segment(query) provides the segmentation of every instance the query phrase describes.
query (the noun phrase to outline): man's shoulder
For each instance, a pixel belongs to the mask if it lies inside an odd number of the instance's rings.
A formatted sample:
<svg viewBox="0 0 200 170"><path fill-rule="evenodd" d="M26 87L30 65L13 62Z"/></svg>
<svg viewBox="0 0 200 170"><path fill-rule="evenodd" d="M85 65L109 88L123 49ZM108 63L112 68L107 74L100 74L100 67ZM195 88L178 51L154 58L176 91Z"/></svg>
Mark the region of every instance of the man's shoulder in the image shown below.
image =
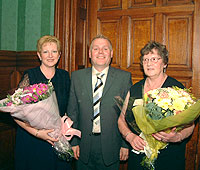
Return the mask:
<svg viewBox="0 0 200 170"><path fill-rule="evenodd" d="M87 68L86 68L78 70L72 72L72 76L74 76L83 75L88 73L91 72L91 67Z"/></svg>
<svg viewBox="0 0 200 170"><path fill-rule="evenodd" d="M128 75L132 74L131 73L127 71L119 69L120 68L110 67L110 69L114 72L121 74Z"/></svg>

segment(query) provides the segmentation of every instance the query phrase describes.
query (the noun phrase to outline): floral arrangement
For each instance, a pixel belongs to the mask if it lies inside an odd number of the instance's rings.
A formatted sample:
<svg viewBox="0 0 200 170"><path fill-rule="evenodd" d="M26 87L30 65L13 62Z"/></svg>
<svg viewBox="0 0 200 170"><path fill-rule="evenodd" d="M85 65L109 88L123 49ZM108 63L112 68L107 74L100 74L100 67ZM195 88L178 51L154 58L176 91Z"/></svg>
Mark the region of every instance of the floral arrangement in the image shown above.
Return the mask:
<svg viewBox="0 0 200 170"><path fill-rule="evenodd" d="M52 93L53 91L53 86L51 82L47 83L49 84L44 84L42 83L31 85L27 87L21 88L16 89L13 95L7 95L7 96L6 100L2 103L0 103L0 107L5 106L16 106L24 104L38 103L37 102L47 99Z"/></svg>
<svg viewBox="0 0 200 170"><path fill-rule="evenodd" d="M145 156L141 164L149 169L155 169L154 163L158 156L160 150L165 148L168 144L164 142L156 140L151 134L164 130L167 132L170 132L170 128L177 127L177 130L181 130L183 126L192 122L199 116L200 110L200 100L196 102L194 97L191 94L189 89L181 89L177 87L170 87L166 88L162 88L151 90L144 94L143 104L131 108L137 125L142 132L140 135L146 142L147 144L144 150Z"/></svg>
<svg viewBox="0 0 200 170"><path fill-rule="evenodd" d="M59 141L55 142L53 147L56 153L60 159L68 161L73 157L73 153L70 143L69 145L69 140L75 135L79 137L81 136L81 132L75 129L71 128L73 122L70 118L66 116L60 117L56 95L52 84L49 80L48 84L43 84L41 83L32 85L22 88L18 88L13 95L9 95L4 99L0 101L0 111L10 112L11 116L27 123L32 127L39 129L55 129L49 135L54 138L59 138Z"/></svg>
<svg viewBox="0 0 200 170"><path fill-rule="evenodd" d="M195 98L191 95L189 90L187 89L182 89L175 86L176 87L160 88L153 90L151 90L144 94L144 98L147 114L151 119L156 120L162 119L162 118L170 116L175 115L187 109L192 105L195 104Z"/></svg>

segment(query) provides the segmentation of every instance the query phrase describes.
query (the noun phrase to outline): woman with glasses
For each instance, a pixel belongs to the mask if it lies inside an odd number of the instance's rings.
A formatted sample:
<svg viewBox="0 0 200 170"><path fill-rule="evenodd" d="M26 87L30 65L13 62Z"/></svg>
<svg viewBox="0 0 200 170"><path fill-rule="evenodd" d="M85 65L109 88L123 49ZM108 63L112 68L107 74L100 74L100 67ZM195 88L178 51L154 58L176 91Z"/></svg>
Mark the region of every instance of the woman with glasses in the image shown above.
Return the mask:
<svg viewBox="0 0 200 170"><path fill-rule="evenodd" d="M135 120L132 113L126 112L128 102L130 97L136 98L135 102L141 101L143 97L143 93L147 92L154 89L168 87L177 86L181 88L185 88L180 82L166 74L166 69L168 65L168 52L165 46L155 41L151 41L147 43L141 51L140 61L145 75L145 78L133 85L128 93L120 116L118 122L119 129L125 139L125 140L129 142L131 146L131 150L133 149L136 151L144 150L145 143L143 139L129 126L127 122ZM162 141L170 143L166 148L160 151L158 158L155 162L155 170L185 170L185 149L188 138L192 133L195 125L189 125L179 132L176 132L174 127L170 133L165 133L164 131L153 134L156 139ZM141 164L144 154L137 154L131 151L128 162L128 170L143 170L145 169ZM133 104L137 105L136 103Z"/></svg>

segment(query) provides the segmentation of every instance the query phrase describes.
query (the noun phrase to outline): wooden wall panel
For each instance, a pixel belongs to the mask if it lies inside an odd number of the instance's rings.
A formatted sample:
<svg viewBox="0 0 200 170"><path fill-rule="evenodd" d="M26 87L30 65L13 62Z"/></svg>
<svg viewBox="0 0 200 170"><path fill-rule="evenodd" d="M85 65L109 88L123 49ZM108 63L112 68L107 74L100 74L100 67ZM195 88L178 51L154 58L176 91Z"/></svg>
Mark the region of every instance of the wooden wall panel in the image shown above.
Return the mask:
<svg viewBox="0 0 200 170"><path fill-rule="evenodd" d="M155 18L151 17L146 16L148 17L137 18L133 18L132 21L131 26L132 24L131 35L131 66L134 67L134 64L140 64L140 60L139 59L140 55L140 51L143 46L149 41L153 39L154 33L154 28L155 22L154 24L154 19Z"/></svg>
<svg viewBox="0 0 200 170"><path fill-rule="evenodd" d="M0 169L3 170L14 170L14 156L15 138L15 124L12 119L8 113L0 113Z"/></svg>
<svg viewBox="0 0 200 170"><path fill-rule="evenodd" d="M77 12L77 19L76 17L77 22L76 37L75 44L76 42L76 48L75 52L76 60L75 64L76 70L78 69L85 68L87 64L87 52L88 50L86 42L87 26L87 19L86 21L87 13L87 5L86 0L77 3L77 9L76 14Z"/></svg>
<svg viewBox="0 0 200 170"><path fill-rule="evenodd" d="M176 5L187 4L194 3L194 0L163 0L163 3L166 5Z"/></svg>
<svg viewBox="0 0 200 170"><path fill-rule="evenodd" d="M192 28L193 18L192 14L173 15L171 14L169 15L165 15L165 39L165 43L169 52L169 65L168 70L171 76L179 78L182 83L188 88L192 86L192 77L193 73L192 68L192 50L191 52L192 46L192 41L193 33Z"/></svg>
<svg viewBox="0 0 200 170"><path fill-rule="evenodd" d="M15 87L15 81L14 83L15 78L14 76L16 72L16 52L10 51L0 51L0 81L1 79L0 88L0 99L6 97L8 91L13 88Z"/></svg>
<svg viewBox="0 0 200 170"><path fill-rule="evenodd" d="M71 74L72 71L83 68L87 67L89 65L88 52L88 29L87 31L88 25L86 16L88 16L87 6L88 6L87 0L55 0L55 12L54 29L54 33L56 37L58 37L61 42L62 46L62 56L61 61L59 64L59 68L61 68L67 70Z"/></svg>
<svg viewBox="0 0 200 170"><path fill-rule="evenodd" d="M156 0L130 0L130 5L131 3L130 7L135 7L150 6L154 6L156 2Z"/></svg>
<svg viewBox="0 0 200 170"><path fill-rule="evenodd" d="M101 0L99 1L100 9L99 10L111 9L115 9L123 7L122 6L122 0L108 0L110 1L105 0Z"/></svg>
<svg viewBox="0 0 200 170"><path fill-rule="evenodd" d="M40 65L40 63L36 54L36 52L31 52L33 51L28 52L24 52L4 51L0 51L0 81L1 79L0 88L0 99L1 99L5 98L8 93L11 94L16 87L19 82L24 71L24 70L35 67ZM14 168L14 158L15 138L15 131L16 125L12 118L8 113L4 113L0 112L0 170L13 170Z"/></svg>
<svg viewBox="0 0 200 170"><path fill-rule="evenodd" d="M112 65L116 66L114 67L119 67L120 65L120 43L121 45L120 39L120 35L119 37L120 32L120 28L121 24L120 23L120 19L114 19L110 20L101 20L100 19L98 28L97 32L103 34L108 37L109 37L112 43L114 56L112 60Z"/></svg>
<svg viewBox="0 0 200 170"><path fill-rule="evenodd" d="M191 70L192 64L191 60L192 58L191 48L192 46L192 17L191 15L187 16L179 16L175 15L177 16L167 16L166 19L166 33L165 31L166 39L166 44L169 51L169 55L172 60L169 61L169 64L172 65L177 65L177 64L183 68L185 68L189 70Z"/></svg>
<svg viewBox="0 0 200 170"><path fill-rule="evenodd" d="M14 155L15 137L15 133L14 124L9 114L0 112L0 162L0 169L3 169L8 170L13 169L14 161ZM14 88L15 81L15 77L13 76L16 71L16 52L10 51L0 51L0 81L1 79L0 88L0 99L1 99L5 98L8 93L10 89Z"/></svg>

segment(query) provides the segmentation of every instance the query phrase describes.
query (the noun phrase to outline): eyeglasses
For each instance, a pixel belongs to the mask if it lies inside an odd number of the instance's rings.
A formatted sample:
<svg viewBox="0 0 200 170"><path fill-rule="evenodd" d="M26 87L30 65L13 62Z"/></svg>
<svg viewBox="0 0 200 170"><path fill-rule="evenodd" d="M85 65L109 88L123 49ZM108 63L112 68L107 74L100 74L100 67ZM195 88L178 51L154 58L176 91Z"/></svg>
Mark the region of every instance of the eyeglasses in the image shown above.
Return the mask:
<svg viewBox="0 0 200 170"><path fill-rule="evenodd" d="M149 62L150 61L154 63L155 63L159 62L157 61L163 58L151 57L153 58L148 59L148 58L143 59L143 61L145 64Z"/></svg>

